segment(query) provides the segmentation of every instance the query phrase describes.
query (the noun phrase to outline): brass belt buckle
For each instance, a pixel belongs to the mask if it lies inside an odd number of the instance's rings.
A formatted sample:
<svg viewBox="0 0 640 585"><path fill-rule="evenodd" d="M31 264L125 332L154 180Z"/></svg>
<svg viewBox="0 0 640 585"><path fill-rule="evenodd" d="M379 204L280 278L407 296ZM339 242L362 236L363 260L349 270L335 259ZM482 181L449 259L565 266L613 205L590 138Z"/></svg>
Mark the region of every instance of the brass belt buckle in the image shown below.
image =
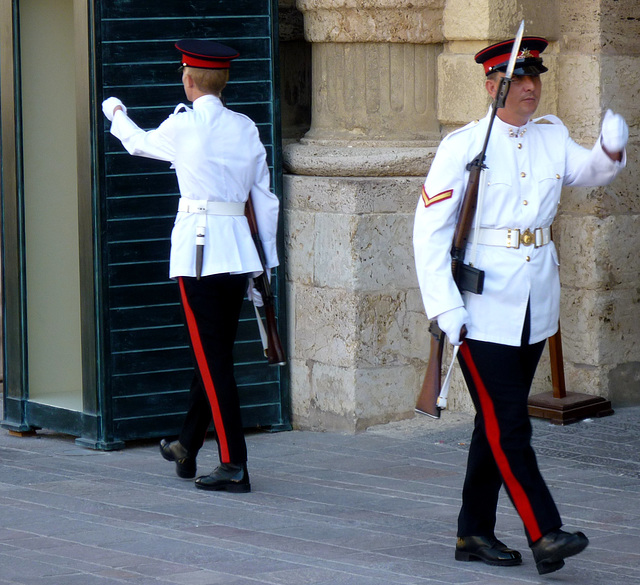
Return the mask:
<svg viewBox="0 0 640 585"><path fill-rule="evenodd" d="M523 245L528 246L532 245L535 241L535 237L534 233L531 232L529 228L527 228L521 235L521 242Z"/></svg>

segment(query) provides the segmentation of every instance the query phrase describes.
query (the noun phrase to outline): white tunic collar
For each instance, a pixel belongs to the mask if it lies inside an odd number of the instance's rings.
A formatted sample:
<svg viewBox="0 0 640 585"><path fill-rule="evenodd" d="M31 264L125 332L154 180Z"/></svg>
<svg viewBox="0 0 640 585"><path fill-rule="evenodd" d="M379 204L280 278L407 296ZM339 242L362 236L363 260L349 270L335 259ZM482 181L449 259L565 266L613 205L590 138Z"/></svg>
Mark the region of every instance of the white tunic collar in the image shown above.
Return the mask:
<svg viewBox="0 0 640 585"><path fill-rule="evenodd" d="M525 125L520 127L508 124L496 116L494 122L494 126L493 130L502 134L508 137L514 137L516 138L523 137L532 121L528 121Z"/></svg>
<svg viewBox="0 0 640 585"><path fill-rule="evenodd" d="M200 108L206 107L212 104L218 106L222 106L222 103L219 97L209 94L200 97L196 99L193 103L193 108L196 110Z"/></svg>

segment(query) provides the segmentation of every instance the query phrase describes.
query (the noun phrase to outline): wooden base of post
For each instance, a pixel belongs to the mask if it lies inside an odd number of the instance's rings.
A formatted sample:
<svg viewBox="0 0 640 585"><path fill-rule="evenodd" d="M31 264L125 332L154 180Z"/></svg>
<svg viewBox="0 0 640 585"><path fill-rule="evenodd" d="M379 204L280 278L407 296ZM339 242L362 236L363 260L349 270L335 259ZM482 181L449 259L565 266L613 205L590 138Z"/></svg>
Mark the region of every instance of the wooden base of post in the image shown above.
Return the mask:
<svg viewBox="0 0 640 585"><path fill-rule="evenodd" d="M553 423L562 425L574 423L587 418L608 416L614 413L610 401L598 396L571 392L567 393L565 383L561 334L559 326L556 334L549 339L549 345L553 391L534 395L529 398L528 403L529 416L547 419Z"/></svg>
<svg viewBox="0 0 640 585"><path fill-rule="evenodd" d="M614 413L610 401L598 396L568 392L563 398L556 398L551 391L532 396L528 402L529 415L533 417L548 419L553 423L563 425L574 423L586 418L607 416Z"/></svg>

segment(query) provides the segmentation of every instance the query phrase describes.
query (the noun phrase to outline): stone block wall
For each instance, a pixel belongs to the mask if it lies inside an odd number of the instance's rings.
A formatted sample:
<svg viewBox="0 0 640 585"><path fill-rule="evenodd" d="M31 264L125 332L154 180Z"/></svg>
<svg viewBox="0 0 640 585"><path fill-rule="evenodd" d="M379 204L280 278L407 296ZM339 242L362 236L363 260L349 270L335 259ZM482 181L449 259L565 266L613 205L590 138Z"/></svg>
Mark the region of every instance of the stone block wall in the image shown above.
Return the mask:
<svg viewBox="0 0 640 585"><path fill-rule="evenodd" d="M608 107L622 114L630 125L627 168L609 187L565 189L556 224L561 263L563 337L567 385L570 390L602 395L611 400L614 407L640 402L640 334L637 327L640 315L640 259L635 249L640 227L640 181L638 129L640 125L640 15L635 0L571 2L560 2L558 80L580 80L574 83L558 82L558 115L563 119L578 142L589 148L598 137L603 113Z"/></svg>
<svg viewBox="0 0 640 585"><path fill-rule="evenodd" d="M472 56L489 43L513 36L522 17L526 22L526 34L546 36L551 42L544 56L550 70L543 78L543 99L538 112L560 115L577 141L590 147L598 136L603 109L608 104L630 122L629 168L612 186L601 189L566 189L554 233L561 255L562 321L567 389L600 395L619 403L639 402L640 363L637 324L640 313L638 255L633 252L638 216L639 25L633 15L635 0L603 1L543 0L534 4L518 0L297 0L295 6L304 19L304 38L310 52L305 73L310 96L308 132L285 145L285 219L293 423L302 428L358 430L373 424L411 416L426 365L429 343L427 325L415 277L411 237L414 212L421 186L440 139L446 132L485 114L489 105L483 86L484 76ZM473 410L458 369L448 401L450 410ZM551 390L548 358L545 353L534 384L534 392ZM293 11L293 0L280 0Z"/></svg>

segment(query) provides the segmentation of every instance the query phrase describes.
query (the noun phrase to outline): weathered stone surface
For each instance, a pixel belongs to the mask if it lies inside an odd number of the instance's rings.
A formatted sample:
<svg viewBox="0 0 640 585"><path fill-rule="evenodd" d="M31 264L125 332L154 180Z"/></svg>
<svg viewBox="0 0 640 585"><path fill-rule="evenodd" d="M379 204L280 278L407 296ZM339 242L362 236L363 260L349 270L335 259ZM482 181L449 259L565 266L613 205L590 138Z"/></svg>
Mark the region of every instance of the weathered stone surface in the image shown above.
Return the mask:
<svg viewBox="0 0 640 585"><path fill-rule="evenodd" d="M355 389L356 418L355 430L362 430L370 426L382 423L387 420L399 420L413 416L417 392L420 386L419 374L414 368L407 366L386 366L378 368L357 368L355 378Z"/></svg>
<svg viewBox="0 0 640 585"><path fill-rule="evenodd" d="M446 52L440 55L438 62L439 79L438 90L438 117L442 124L449 128L455 128L486 115L489 105L489 97L484 88L485 77L482 70L473 60L473 54L463 53L462 54Z"/></svg>
<svg viewBox="0 0 640 585"><path fill-rule="evenodd" d="M296 305L294 309L292 356L297 359L306 359L327 365L345 368L349 367L355 362L360 341L359 333L357 329L358 301L357 295L348 290L295 285L295 293Z"/></svg>
<svg viewBox="0 0 640 585"><path fill-rule="evenodd" d="M485 45L505 39L514 37L521 21L525 20L525 35L534 36L542 36L555 40L558 35L558 3L554 0L545 0L533 2L525 2L514 0L484 0L480 2L470 2L466 0L447 0L444 14L444 31L446 40L473 40L482 39L486 40Z"/></svg>
<svg viewBox="0 0 640 585"><path fill-rule="evenodd" d="M423 182L431 162L425 158L423 164L424 171L418 177L382 177L378 178L284 175L285 208L313 212L362 214L373 213L414 213L420 195ZM434 151L428 151L431 156Z"/></svg>
<svg viewBox="0 0 640 585"><path fill-rule="evenodd" d="M414 333L408 329L411 321L407 319L406 293L402 291L390 292L375 293L360 296L358 317L360 336L360 342L357 355L357 365L367 367L405 365L410 363L411 347L413 340L408 334Z"/></svg>
<svg viewBox="0 0 640 585"><path fill-rule="evenodd" d="M638 215L640 204L640 184L634 182L634 178L640 180L640 169L633 168L637 165L629 165L620 176L610 185L604 187L580 188L563 188L559 214L555 222L565 221L570 223L573 217L584 214L592 215L600 219L610 216ZM630 161L638 148L632 145L626 150Z"/></svg>
<svg viewBox="0 0 640 585"><path fill-rule="evenodd" d="M378 290L386 288L408 288L417 286L414 267L412 244L413 216L419 196L422 178L384 179L325 179L306 177L288 177L284 192L305 191L307 198L292 201L285 215L287 240L286 249L289 274L298 282L312 283L324 287L340 287L355 290ZM358 213L353 215L354 206Z"/></svg>
<svg viewBox="0 0 640 585"><path fill-rule="evenodd" d="M417 286L413 256L412 238L413 230L413 214L375 214L361 218L358 224L355 239L357 262L356 289L361 290L376 290L392 288L406 288L412 286Z"/></svg>
<svg viewBox="0 0 640 585"><path fill-rule="evenodd" d="M640 357L640 348L637 342L637 317L640 306L640 291L635 287L631 289L618 289L614 291L597 291L564 287L561 306L561 319L563 331L564 360L577 364L593 366L615 365L629 361L637 361Z"/></svg>
<svg viewBox="0 0 640 585"><path fill-rule="evenodd" d="M634 246L621 246L620 242L625 241L630 233L640 233L640 215L609 216L603 219L591 215L562 217L555 225L554 239L558 233L560 242L559 250L561 282L563 287L572 288L610 290L619 287L636 287L640 273L640 256Z"/></svg>
<svg viewBox="0 0 640 585"><path fill-rule="evenodd" d="M305 35L308 40L315 43L365 42L370 43L382 42L405 43L436 43L442 39L442 11L446 0L297 0L298 9L302 11L305 17Z"/></svg>
<svg viewBox="0 0 640 585"><path fill-rule="evenodd" d="M288 281L295 281L301 284L311 285L314 281L314 257L316 228L315 223L315 213L294 209L286 209L285 214L285 260L286 277Z"/></svg>
<svg viewBox="0 0 640 585"><path fill-rule="evenodd" d="M283 150L284 165L287 171L296 175L306 175L318 177L396 177L419 176L423 179L435 154L437 144L435 140L414 141L394 144L386 143L355 143L351 145L340 142L321 143L317 141L309 142L304 140L299 143L288 143Z"/></svg>
<svg viewBox="0 0 640 585"><path fill-rule="evenodd" d="M428 140L439 136L439 127L435 112L436 74L436 59L440 49L437 45L344 42L314 44L313 49L312 77L313 81L312 122L305 139L316 141L360 141L364 140L393 141Z"/></svg>
<svg viewBox="0 0 640 585"><path fill-rule="evenodd" d="M563 290L561 312L567 390L636 402L640 366L640 335L636 326L640 312L640 259L633 251L640 213L640 177L638 135L640 120L640 44L633 0L527 3L516 0L421 2L381 0L298 0L297 7L304 13L306 36L313 41L312 122L306 137L285 147L285 215L290 313L291 377L294 423L305 428L332 428L354 431L373 423L411 415L426 367L430 339L414 272L411 239L413 212L440 135L485 115L489 107L482 70L473 61L473 55L487 44L512 36L523 17L526 22L525 34L545 36L552 41L543 56L550 71L543 76L543 97L536 115L559 114L578 143L590 149L598 137L605 108L621 112L631 125L627 170L610 186L565 189L554 231L560 254ZM455 365L448 409L473 411L459 368ZM548 353L544 353L533 384L533 393L552 390ZM422 10L440 10L419 22L414 14Z"/></svg>
<svg viewBox="0 0 640 585"><path fill-rule="evenodd" d="M640 55L640 20L637 0L616 0L612 2L602 2L600 46L604 55ZM638 73L638 66L628 71L629 74Z"/></svg>
<svg viewBox="0 0 640 585"><path fill-rule="evenodd" d="M604 55L640 55L640 20L638 16L638 6L636 0L619 0L602 2L590 0L586 2L561 2L558 6L558 18L564 50L583 54L600 53Z"/></svg>

